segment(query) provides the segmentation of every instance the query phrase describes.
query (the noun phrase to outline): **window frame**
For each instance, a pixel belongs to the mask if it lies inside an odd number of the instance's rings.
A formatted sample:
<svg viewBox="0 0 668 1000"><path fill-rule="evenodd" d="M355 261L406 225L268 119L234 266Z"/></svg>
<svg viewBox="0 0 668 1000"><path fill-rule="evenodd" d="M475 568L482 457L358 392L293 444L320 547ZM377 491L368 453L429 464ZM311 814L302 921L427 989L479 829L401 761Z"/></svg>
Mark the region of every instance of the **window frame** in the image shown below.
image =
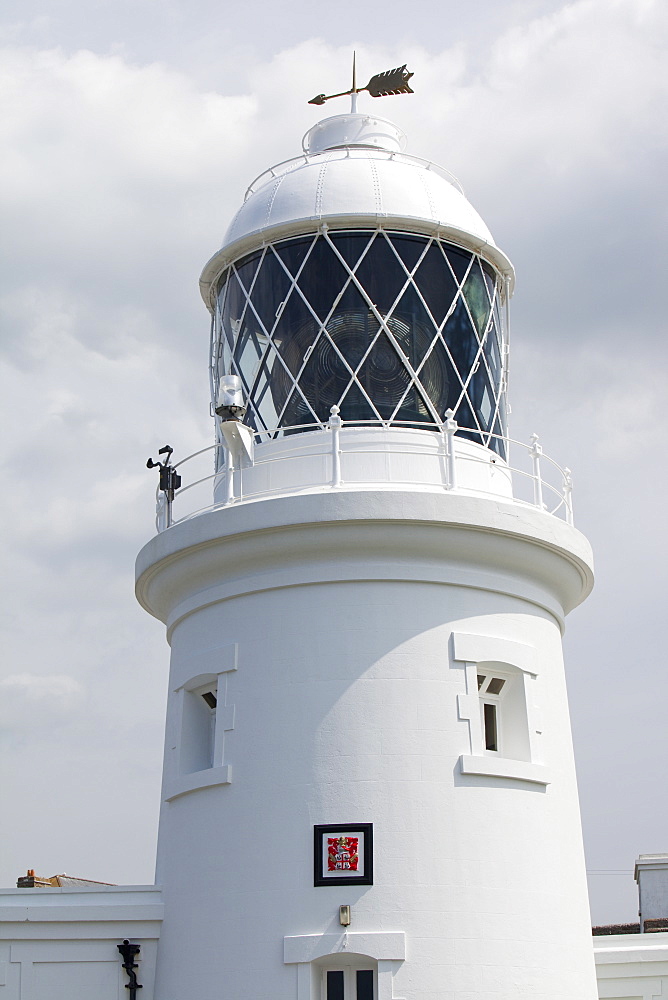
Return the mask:
<svg viewBox="0 0 668 1000"><path fill-rule="evenodd" d="M514 678L508 673L491 666L483 665L477 665L476 679L477 679L480 704L482 735L482 748L484 753L505 756L504 733L506 722L502 708L505 695L511 690L511 686L517 682L518 678ZM495 747L489 747L487 719L485 710L488 706L494 709ZM491 682L496 679L503 683L498 693L489 693L489 687ZM480 681L481 677L484 678L481 685Z"/></svg>
<svg viewBox="0 0 668 1000"><path fill-rule="evenodd" d="M184 688L179 750L179 772L184 775L206 771L217 765L217 759L218 676L195 687L189 685ZM200 742L199 755L191 751L189 761L185 742L188 736ZM207 694L215 699L215 705L211 706ZM192 766L198 762L202 766Z"/></svg>
<svg viewBox="0 0 668 1000"><path fill-rule="evenodd" d="M537 664L537 650L532 646L502 637L453 632L451 642L452 666L462 668L465 691L457 696L458 718L468 724L469 748L459 758L460 774L491 778L502 778L540 786L551 784L551 773L542 761L542 724L538 724L540 710L535 703L538 695L545 697ZM498 740L499 750L487 750L485 744L483 709L487 684L481 698L477 679L479 674L502 677L506 680L503 692L504 708L510 709L518 730L512 756L507 756L509 749L507 721L499 717L505 714L497 711Z"/></svg>
<svg viewBox="0 0 668 1000"><path fill-rule="evenodd" d="M237 644L233 643L210 652L225 653L230 662L217 671L197 674L175 688L168 703L167 746L173 753L166 755L163 782L163 800L169 802L184 794L200 789L220 785L230 785L232 780L232 765L225 762L227 734L235 728L235 705L229 701L228 677L237 669ZM193 768L193 754L189 760L185 745L188 727L197 725L196 719L198 710L208 726L207 741L209 749L207 764L204 753L200 755L200 761L204 766ZM204 696L208 693L216 694L216 708L211 708Z"/></svg>
<svg viewBox="0 0 668 1000"><path fill-rule="evenodd" d="M392 1000L394 993L394 978L399 968L406 958L406 934L402 931L373 931L359 932L346 930L344 941L346 950L342 950L342 938L339 932L287 936L283 938L284 964L296 966L297 976L297 1000L321 1000L322 992L321 969L333 969L345 964L353 964L359 969L371 968L375 971L374 987L376 991L376 1000Z"/></svg>
<svg viewBox="0 0 668 1000"><path fill-rule="evenodd" d="M343 963L333 963L332 956L328 956L328 960L321 960L320 985L320 1000L329 1000L327 979L330 972L343 972L343 1000L358 1000L357 987L357 973L361 971L371 971L373 975L372 1000L378 1000L378 973L377 962L365 956L359 956L357 960L351 961L353 956L347 955Z"/></svg>

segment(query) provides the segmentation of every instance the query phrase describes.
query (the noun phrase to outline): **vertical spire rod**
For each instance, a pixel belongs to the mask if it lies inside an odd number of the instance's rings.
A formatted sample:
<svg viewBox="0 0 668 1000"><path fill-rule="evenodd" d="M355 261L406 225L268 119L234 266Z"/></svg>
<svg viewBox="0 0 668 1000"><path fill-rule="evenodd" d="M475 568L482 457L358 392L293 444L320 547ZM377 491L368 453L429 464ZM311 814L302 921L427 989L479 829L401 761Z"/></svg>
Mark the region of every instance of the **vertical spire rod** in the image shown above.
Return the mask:
<svg viewBox="0 0 668 1000"><path fill-rule="evenodd" d="M351 103L351 113L353 114L357 113L357 99L356 76L356 54L354 49L353 55L352 74Z"/></svg>

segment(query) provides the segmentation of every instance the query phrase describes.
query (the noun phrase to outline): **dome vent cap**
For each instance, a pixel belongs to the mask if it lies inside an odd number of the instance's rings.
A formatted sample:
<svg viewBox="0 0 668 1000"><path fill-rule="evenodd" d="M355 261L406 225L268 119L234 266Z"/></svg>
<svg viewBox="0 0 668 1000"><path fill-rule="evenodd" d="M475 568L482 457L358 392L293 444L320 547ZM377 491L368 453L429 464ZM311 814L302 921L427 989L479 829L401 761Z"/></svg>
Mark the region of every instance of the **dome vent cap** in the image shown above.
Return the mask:
<svg viewBox="0 0 668 1000"><path fill-rule="evenodd" d="M330 117L319 122L306 132L301 145L305 153L312 154L334 149L354 146L380 149L391 152L402 152L406 147L406 135L400 128L388 120L375 116L351 113Z"/></svg>

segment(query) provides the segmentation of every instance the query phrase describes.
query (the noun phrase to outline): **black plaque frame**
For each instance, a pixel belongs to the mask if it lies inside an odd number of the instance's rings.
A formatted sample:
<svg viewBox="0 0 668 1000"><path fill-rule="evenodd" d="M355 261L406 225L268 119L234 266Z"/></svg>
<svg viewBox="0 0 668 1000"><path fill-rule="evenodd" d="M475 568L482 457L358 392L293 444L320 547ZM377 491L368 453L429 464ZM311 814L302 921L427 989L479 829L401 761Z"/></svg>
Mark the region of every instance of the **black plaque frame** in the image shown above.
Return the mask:
<svg viewBox="0 0 668 1000"><path fill-rule="evenodd" d="M373 823L350 823L348 824L320 825L314 825L314 886L330 886L373 885ZM324 870L323 857L324 859L323 841L326 837L345 833L359 836L364 841L361 853L363 861L363 871L358 874L353 872L340 875L327 875Z"/></svg>

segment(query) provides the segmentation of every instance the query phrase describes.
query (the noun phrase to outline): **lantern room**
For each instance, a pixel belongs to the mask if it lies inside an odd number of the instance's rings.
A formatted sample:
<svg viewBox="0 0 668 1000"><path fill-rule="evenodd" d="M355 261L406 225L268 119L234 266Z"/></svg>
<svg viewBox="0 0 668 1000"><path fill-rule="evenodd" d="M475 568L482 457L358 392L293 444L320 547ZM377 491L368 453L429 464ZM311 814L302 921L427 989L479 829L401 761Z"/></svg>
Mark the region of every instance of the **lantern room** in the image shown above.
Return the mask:
<svg viewBox="0 0 668 1000"><path fill-rule="evenodd" d="M507 358L506 308L513 281L512 267L454 178L433 163L404 153L405 137L390 121L361 114L337 115L315 125L304 137L302 154L263 173L249 188L244 203L229 227L222 249L209 261L201 280L202 293L213 315L211 362L213 402L223 376L238 376L247 407L244 420L260 441L324 428L334 407L346 425L441 430L449 413L458 423L458 434L505 457Z"/></svg>

